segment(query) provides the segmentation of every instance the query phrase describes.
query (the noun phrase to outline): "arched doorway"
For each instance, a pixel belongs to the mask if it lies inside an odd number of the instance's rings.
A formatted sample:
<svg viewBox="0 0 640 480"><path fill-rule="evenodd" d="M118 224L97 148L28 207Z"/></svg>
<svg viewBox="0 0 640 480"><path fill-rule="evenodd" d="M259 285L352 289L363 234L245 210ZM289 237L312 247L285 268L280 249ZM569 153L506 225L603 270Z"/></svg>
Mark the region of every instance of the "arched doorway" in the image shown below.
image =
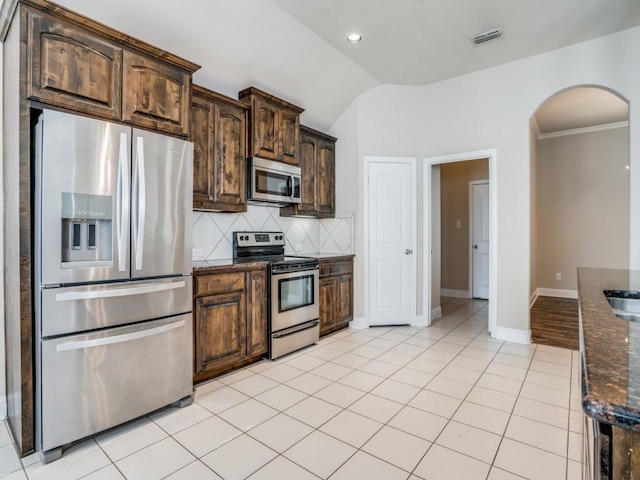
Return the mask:
<svg viewBox="0 0 640 480"><path fill-rule="evenodd" d="M577 267L629 268L629 106L627 101L609 90L594 86L581 86L564 90L550 97L540 106L531 119L531 285L532 307L530 311L530 322L533 342L578 349L577 303Z"/></svg>

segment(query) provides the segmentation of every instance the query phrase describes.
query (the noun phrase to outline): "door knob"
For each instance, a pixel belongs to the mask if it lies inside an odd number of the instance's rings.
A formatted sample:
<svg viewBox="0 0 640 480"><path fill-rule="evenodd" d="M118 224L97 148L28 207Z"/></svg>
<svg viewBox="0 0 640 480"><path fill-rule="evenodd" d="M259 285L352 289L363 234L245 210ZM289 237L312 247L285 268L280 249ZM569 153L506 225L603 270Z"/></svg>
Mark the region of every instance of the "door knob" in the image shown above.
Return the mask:
<svg viewBox="0 0 640 480"><path fill-rule="evenodd" d="M406 249L405 251L405 255L409 255L413 253L414 252L410 249Z"/></svg>
<svg viewBox="0 0 640 480"><path fill-rule="evenodd" d="M476 244L474 245L473 246L474 249L478 249L478 245Z"/></svg>

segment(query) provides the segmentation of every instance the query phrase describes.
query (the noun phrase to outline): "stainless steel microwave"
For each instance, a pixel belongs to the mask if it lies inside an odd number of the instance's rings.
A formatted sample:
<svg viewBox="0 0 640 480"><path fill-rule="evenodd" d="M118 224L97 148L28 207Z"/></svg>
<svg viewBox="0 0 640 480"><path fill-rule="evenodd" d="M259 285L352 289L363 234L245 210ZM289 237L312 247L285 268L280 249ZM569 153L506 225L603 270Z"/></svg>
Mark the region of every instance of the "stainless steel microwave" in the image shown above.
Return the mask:
<svg viewBox="0 0 640 480"><path fill-rule="evenodd" d="M250 203L268 203L282 205L296 204L301 202L300 193L301 175L301 171L300 167L257 157L253 157L248 159L248 179L247 198Z"/></svg>

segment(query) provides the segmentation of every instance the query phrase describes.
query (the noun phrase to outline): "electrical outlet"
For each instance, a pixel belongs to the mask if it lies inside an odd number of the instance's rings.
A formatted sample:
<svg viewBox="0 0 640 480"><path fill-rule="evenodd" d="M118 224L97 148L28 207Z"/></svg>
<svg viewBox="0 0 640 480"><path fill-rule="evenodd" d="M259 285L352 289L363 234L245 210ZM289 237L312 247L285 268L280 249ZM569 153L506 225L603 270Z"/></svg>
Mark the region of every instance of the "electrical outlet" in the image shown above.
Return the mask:
<svg viewBox="0 0 640 480"><path fill-rule="evenodd" d="M197 248L193 248L192 251L192 257L202 257L203 253L202 254L202 249Z"/></svg>
<svg viewBox="0 0 640 480"><path fill-rule="evenodd" d="M555 274L555 279L559 281L561 280L561 272L560 274L559 272Z"/></svg>
<svg viewBox="0 0 640 480"><path fill-rule="evenodd" d="M297 244L296 243L295 248L296 253L301 253L303 249L303 245L301 244Z"/></svg>
<svg viewBox="0 0 640 480"><path fill-rule="evenodd" d="M456 223L456 228L461 228L461 220L457 220Z"/></svg>

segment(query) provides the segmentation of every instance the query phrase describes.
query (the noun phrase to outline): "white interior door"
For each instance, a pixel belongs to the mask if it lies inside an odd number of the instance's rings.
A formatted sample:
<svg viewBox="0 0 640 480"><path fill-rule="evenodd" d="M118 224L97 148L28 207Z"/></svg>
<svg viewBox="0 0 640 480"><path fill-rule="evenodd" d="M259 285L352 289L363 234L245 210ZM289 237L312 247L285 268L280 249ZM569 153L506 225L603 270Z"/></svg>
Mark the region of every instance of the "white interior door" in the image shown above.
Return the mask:
<svg viewBox="0 0 640 480"><path fill-rule="evenodd" d="M368 182L369 188L368 192L369 286L369 325L413 324L415 319L415 288L416 284L414 246L414 188L412 174L414 166L410 163L384 163L370 162L369 167Z"/></svg>
<svg viewBox="0 0 640 480"><path fill-rule="evenodd" d="M490 240L490 207L489 182L484 183L472 183L471 186L471 235L472 257L472 298L489 299L489 294Z"/></svg>

